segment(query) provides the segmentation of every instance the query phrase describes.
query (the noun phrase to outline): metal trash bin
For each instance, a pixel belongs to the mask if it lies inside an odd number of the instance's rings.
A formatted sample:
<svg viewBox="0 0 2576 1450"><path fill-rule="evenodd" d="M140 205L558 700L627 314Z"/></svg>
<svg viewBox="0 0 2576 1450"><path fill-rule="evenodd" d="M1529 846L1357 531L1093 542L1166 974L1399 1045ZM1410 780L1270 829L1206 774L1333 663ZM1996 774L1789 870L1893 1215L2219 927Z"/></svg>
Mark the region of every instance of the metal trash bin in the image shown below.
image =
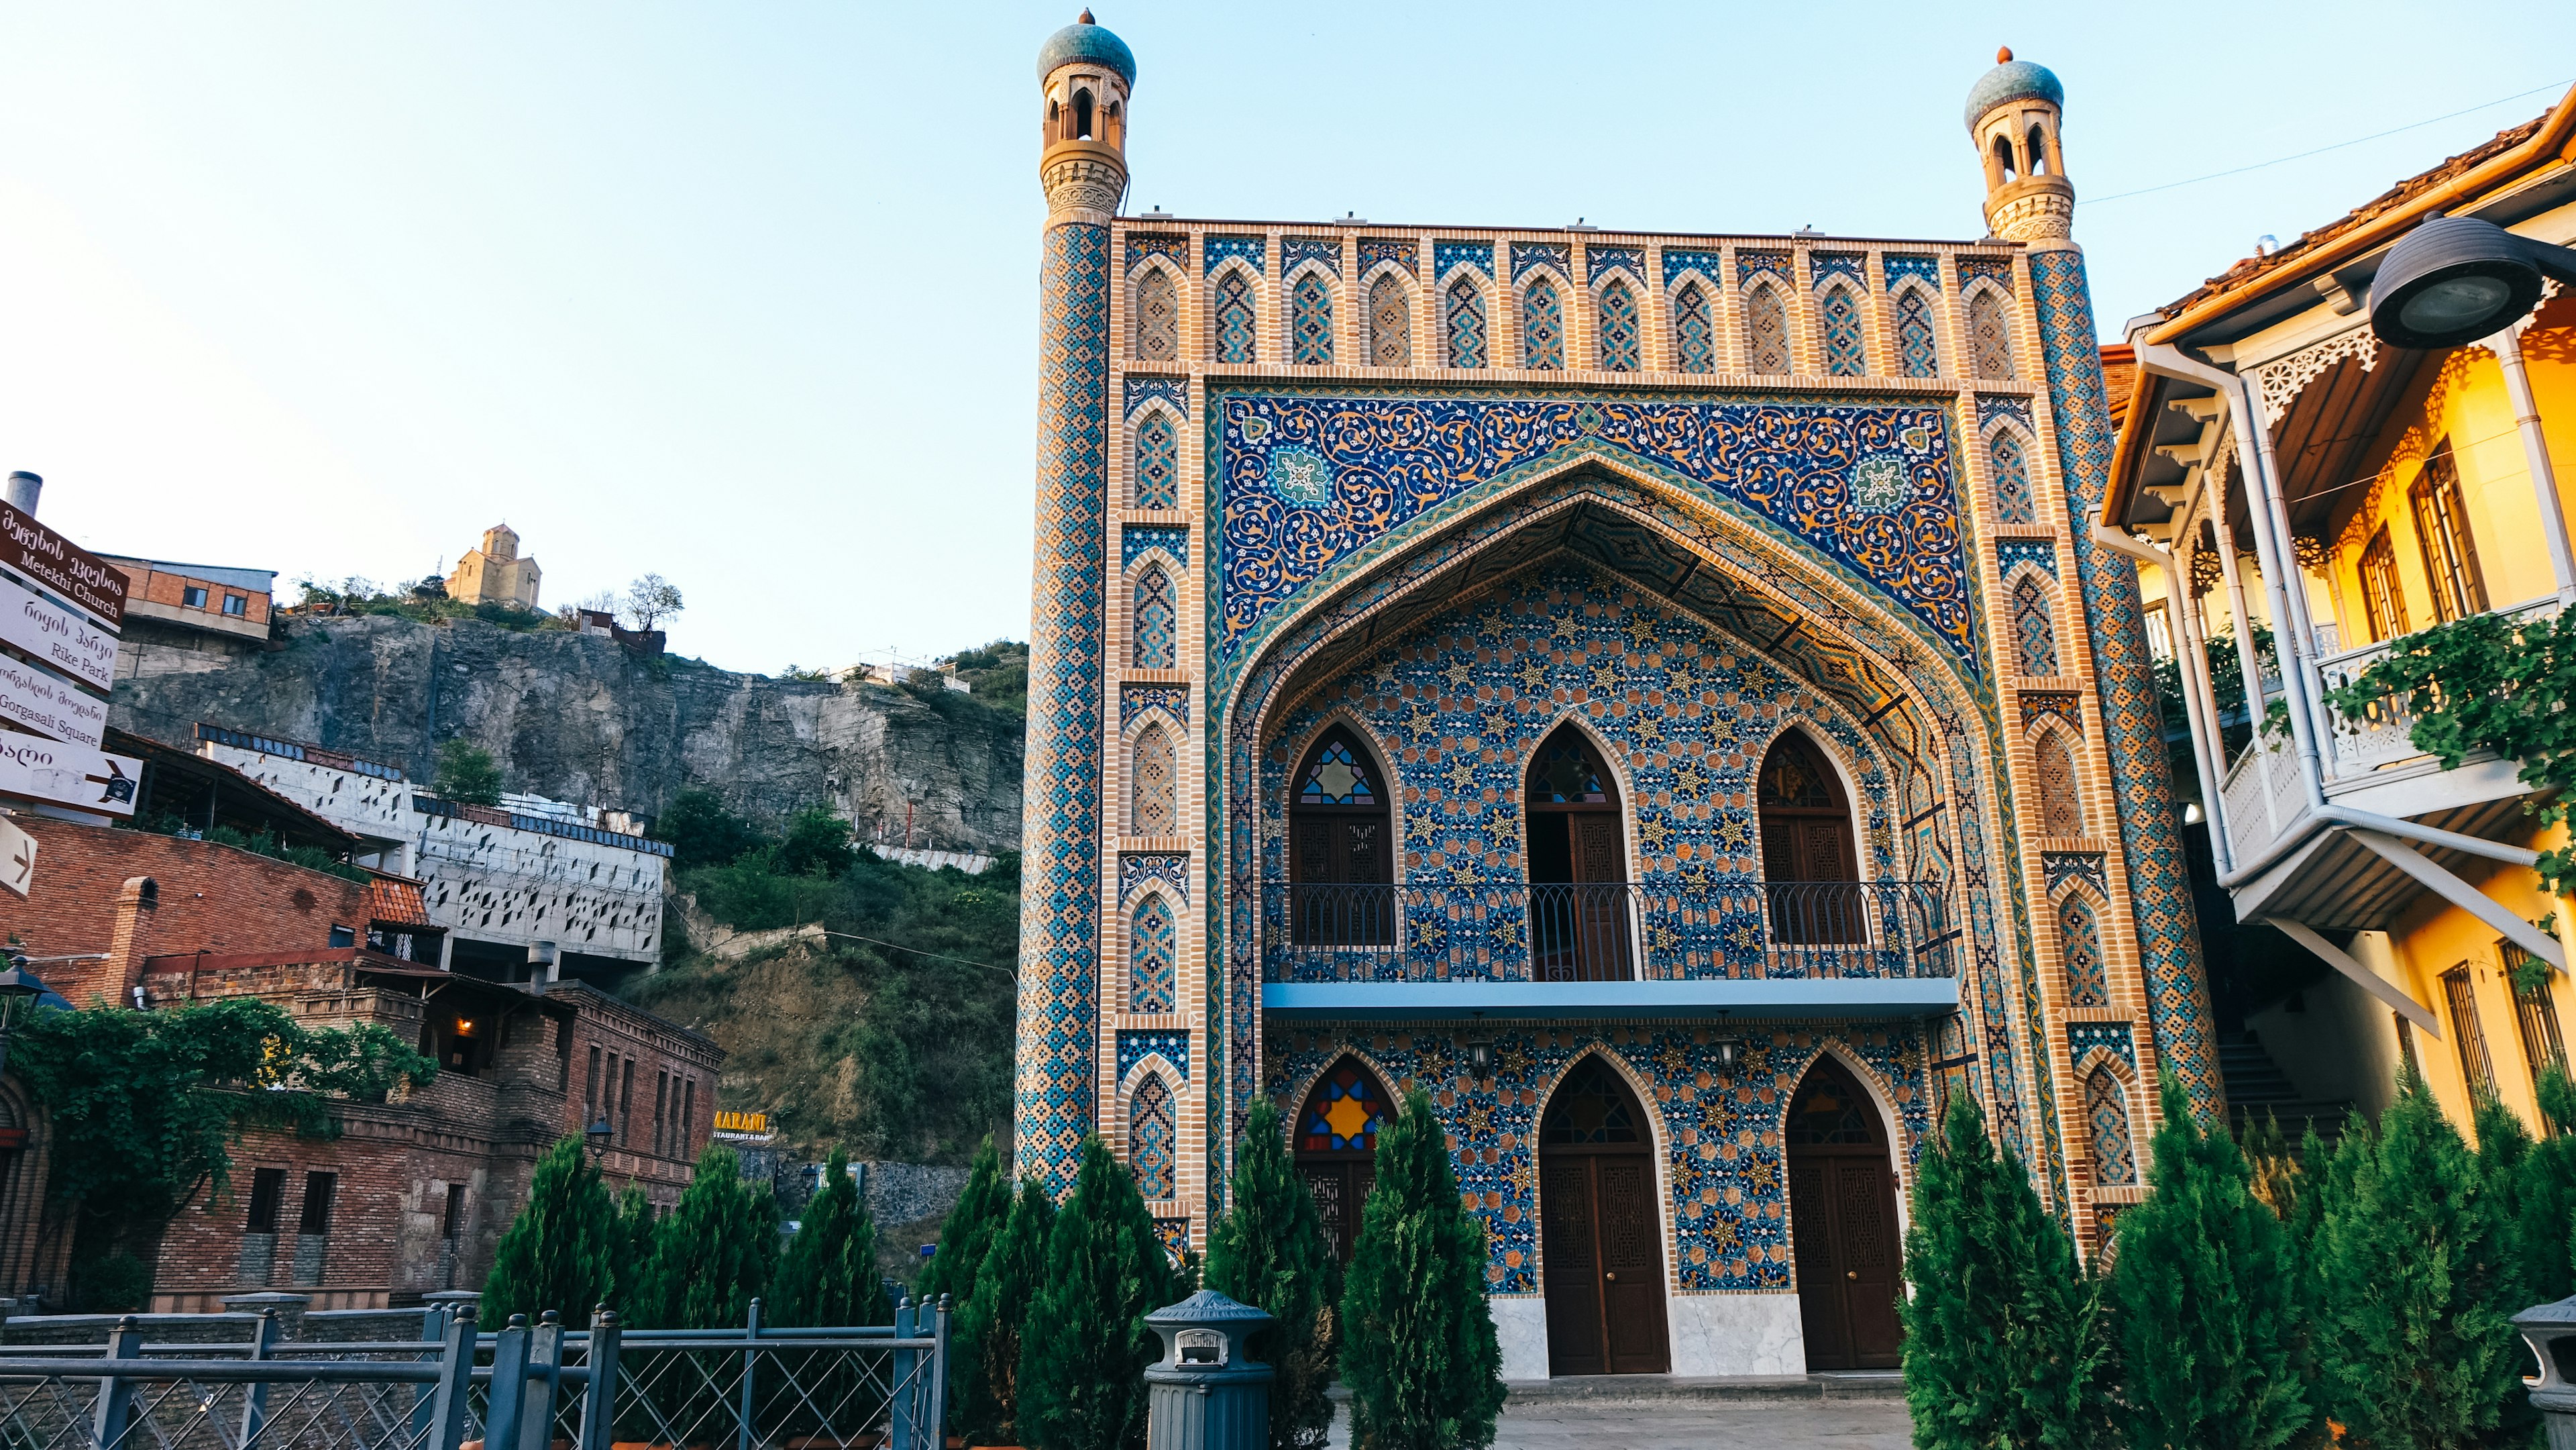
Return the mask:
<svg viewBox="0 0 2576 1450"><path fill-rule="evenodd" d="M1274 1322L1266 1312L1203 1289L1181 1302L1146 1315L1145 1323L1165 1339L1165 1356L1144 1372L1149 1391L1148 1450L1263 1450L1267 1445L1267 1399L1273 1368L1248 1358L1249 1337Z"/></svg>
<svg viewBox="0 0 2576 1450"><path fill-rule="evenodd" d="M2568 1372L2576 1367L2576 1296L2556 1302L2533 1307L2515 1316L2512 1322L2535 1355L2540 1375L2536 1381L2526 1381L2533 1406L2542 1414L2550 1450L2576 1450L2576 1382Z"/></svg>

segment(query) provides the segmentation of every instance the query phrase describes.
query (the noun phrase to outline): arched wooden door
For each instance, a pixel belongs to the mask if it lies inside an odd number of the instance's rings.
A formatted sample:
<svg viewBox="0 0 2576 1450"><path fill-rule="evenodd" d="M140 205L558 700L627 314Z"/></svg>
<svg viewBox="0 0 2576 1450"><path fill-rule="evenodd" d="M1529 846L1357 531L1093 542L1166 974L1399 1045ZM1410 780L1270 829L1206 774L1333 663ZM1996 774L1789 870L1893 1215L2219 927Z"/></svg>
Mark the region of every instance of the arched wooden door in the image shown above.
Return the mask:
<svg viewBox="0 0 2576 1450"><path fill-rule="evenodd" d="M1757 783L1763 870L1774 940L1781 945L1849 944L1867 941L1851 810L1838 776L1821 758L1814 744L1800 729L1784 730L1767 753Z"/></svg>
<svg viewBox="0 0 2576 1450"><path fill-rule="evenodd" d="M1900 1363L1901 1333L1897 1310L1902 1252L1891 1158L1877 1111L1845 1071L1830 1059L1819 1059L1800 1084L1786 1121L1794 1262L1809 1370L1892 1368Z"/></svg>
<svg viewBox="0 0 2576 1450"><path fill-rule="evenodd" d="M1391 812L1384 778L1371 754L1349 730L1338 726L1326 731L1310 749L1293 780L1290 808L1290 886L1296 945L1310 947L1388 946L1394 943Z"/></svg>
<svg viewBox="0 0 2576 1450"><path fill-rule="evenodd" d="M1323 1074L1295 1119L1294 1158L1299 1171L1316 1203L1325 1239L1343 1263L1349 1262L1366 1196L1373 1185L1373 1158L1378 1130L1391 1116L1390 1099L1379 1080L1355 1059L1345 1058Z"/></svg>
<svg viewBox="0 0 2576 1450"><path fill-rule="evenodd" d="M1595 1055L1577 1063L1552 1095L1542 1116L1540 1151L1542 1257L1551 1375L1666 1372L1669 1368L1662 1239L1650 1135L1639 1103L1616 1073Z"/></svg>
<svg viewBox="0 0 2576 1450"><path fill-rule="evenodd" d="M1603 765L1590 739L1569 723L1550 734L1533 757L1527 775L1527 858L1530 886L1530 931L1534 978L1543 981L1627 980L1633 976L1624 833L1615 776Z"/></svg>

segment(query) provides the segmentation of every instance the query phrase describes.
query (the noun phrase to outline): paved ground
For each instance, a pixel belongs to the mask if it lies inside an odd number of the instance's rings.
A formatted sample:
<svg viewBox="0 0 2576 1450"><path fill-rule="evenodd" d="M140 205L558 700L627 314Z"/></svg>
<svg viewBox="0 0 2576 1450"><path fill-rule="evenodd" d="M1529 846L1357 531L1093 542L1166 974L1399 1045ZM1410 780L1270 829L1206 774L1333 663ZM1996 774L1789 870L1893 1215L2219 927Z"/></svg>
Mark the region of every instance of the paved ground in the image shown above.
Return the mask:
<svg viewBox="0 0 2576 1450"><path fill-rule="evenodd" d="M1495 1450L1703 1450L1707 1447L1742 1446L1775 1450L1908 1450L1911 1422L1902 1399L1882 1394L1850 1395L1835 1386L1735 1385L1664 1381L1647 1398L1627 1396L1594 1380L1578 1388L1558 1380L1555 1391L1518 1385L1500 1420ZM1338 1409L1331 1450L1347 1450L1347 1402Z"/></svg>

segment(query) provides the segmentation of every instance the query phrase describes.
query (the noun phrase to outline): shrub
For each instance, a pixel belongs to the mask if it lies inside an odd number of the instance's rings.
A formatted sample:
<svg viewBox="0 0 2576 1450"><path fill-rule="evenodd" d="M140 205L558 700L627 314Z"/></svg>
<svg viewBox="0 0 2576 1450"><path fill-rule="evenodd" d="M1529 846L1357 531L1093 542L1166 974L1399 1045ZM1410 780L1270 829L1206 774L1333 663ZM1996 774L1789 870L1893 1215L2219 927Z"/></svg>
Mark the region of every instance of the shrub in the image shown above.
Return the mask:
<svg viewBox="0 0 2576 1450"><path fill-rule="evenodd" d="M1085 1140L1075 1187L1050 1231L1044 1280L1024 1331L1017 1420L1020 1432L1047 1450L1116 1450L1143 1445L1146 1401L1141 1372L1159 1357L1159 1338L1144 1326L1143 1315L1174 1302L1170 1262L1131 1175L1096 1135Z"/></svg>
<svg viewBox="0 0 2576 1450"><path fill-rule="evenodd" d="M491 752L459 737L439 744L432 788L434 795L452 803L487 805L498 805L502 787L501 773Z"/></svg>
<svg viewBox="0 0 2576 1450"><path fill-rule="evenodd" d="M1483 1222L1463 1207L1443 1129L1426 1094L1409 1090L1397 1119L1380 1130L1374 1175L1341 1302L1342 1374L1352 1393L1352 1444L1362 1450L1451 1450L1492 1445L1503 1397L1498 1343L1485 1293L1488 1248Z"/></svg>
<svg viewBox="0 0 2576 1450"><path fill-rule="evenodd" d="M676 793L667 809L653 822L652 836L674 847L673 863L676 869L730 864L762 843L761 833L747 820L727 809L715 791L691 786Z"/></svg>
<svg viewBox="0 0 2576 1450"><path fill-rule="evenodd" d="M1265 1098L1254 1102L1237 1146L1231 1209L1212 1229L1205 1268L1207 1286L1240 1302L1262 1308L1278 1322L1252 1339L1250 1354L1275 1369L1269 1393L1269 1435L1273 1450L1313 1450L1323 1445L1333 1414L1326 1392L1333 1377L1335 1346L1333 1310L1340 1296L1339 1262L1325 1238L1313 1198L1289 1156L1278 1110Z"/></svg>
<svg viewBox="0 0 2576 1450"><path fill-rule="evenodd" d="M797 1232L787 1243L770 1300L776 1323L787 1326L887 1325L894 1320L877 1267L877 1231L848 1168L847 1153L836 1146L827 1157L824 1185L805 1206Z"/></svg>
<svg viewBox="0 0 2576 1450"><path fill-rule="evenodd" d="M971 1296L959 1307L951 1328L961 1368L952 1381L958 1392L958 1424L973 1444L1024 1443L1019 1414L1025 1327L1045 1278L1049 1244L1057 1215L1052 1199L1034 1178L1025 1180L979 1263Z"/></svg>
<svg viewBox="0 0 2576 1450"><path fill-rule="evenodd" d="M745 1324L749 1301L765 1293L779 1257L778 1213L767 1183L754 1188L743 1181L737 1154L724 1144L710 1144L698 1159L690 1185L658 1230L653 1257L638 1291L636 1327L715 1328Z"/></svg>
<svg viewBox="0 0 2576 1450"><path fill-rule="evenodd" d="M1001 1169L999 1155L988 1135L974 1156L966 1184L940 1228L936 1250L921 1269L916 1292L922 1303L934 1305L943 1293L952 1297L952 1310L961 1316L976 1290L980 1267L1013 1208L1011 1188Z"/></svg>
<svg viewBox="0 0 2576 1450"><path fill-rule="evenodd" d="M152 1278L151 1269L135 1254L119 1249L82 1264L76 1272L77 1300L82 1313L137 1313L145 1308L150 1295Z"/></svg>
<svg viewBox="0 0 2576 1450"><path fill-rule="evenodd" d="M483 1286L479 1315L487 1324L504 1325L512 1314L525 1314L533 1324L542 1312L555 1309L568 1327L587 1324L595 1306L612 1300L616 1292L621 1234L616 1209L578 1134L558 1140L536 1164L527 1200L497 1244L493 1266Z"/></svg>
<svg viewBox="0 0 2576 1450"><path fill-rule="evenodd" d="M2519 1198L2523 1290L2527 1306L2562 1299L2576 1292L2576 1246L2571 1246L2571 1229L2576 1229L2576 1130L2576 1088L2562 1067L2550 1066L2537 1083L2537 1099L2547 1121L2556 1127L2534 1143L2523 1161Z"/></svg>

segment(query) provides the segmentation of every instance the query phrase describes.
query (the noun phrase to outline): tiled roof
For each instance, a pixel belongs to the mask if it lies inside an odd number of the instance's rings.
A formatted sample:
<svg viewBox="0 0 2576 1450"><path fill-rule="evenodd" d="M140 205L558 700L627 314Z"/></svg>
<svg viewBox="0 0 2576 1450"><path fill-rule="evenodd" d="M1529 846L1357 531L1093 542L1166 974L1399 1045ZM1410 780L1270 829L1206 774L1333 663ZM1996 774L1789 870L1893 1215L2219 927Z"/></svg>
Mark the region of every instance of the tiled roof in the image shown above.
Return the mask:
<svg viewBox="0 0 2576 1450"><path fill-rule="evenodd" d="M370 921L379 925L433 928L437 925L428 915L420 888L416 882L378 877L368 881Z"/></svg>

